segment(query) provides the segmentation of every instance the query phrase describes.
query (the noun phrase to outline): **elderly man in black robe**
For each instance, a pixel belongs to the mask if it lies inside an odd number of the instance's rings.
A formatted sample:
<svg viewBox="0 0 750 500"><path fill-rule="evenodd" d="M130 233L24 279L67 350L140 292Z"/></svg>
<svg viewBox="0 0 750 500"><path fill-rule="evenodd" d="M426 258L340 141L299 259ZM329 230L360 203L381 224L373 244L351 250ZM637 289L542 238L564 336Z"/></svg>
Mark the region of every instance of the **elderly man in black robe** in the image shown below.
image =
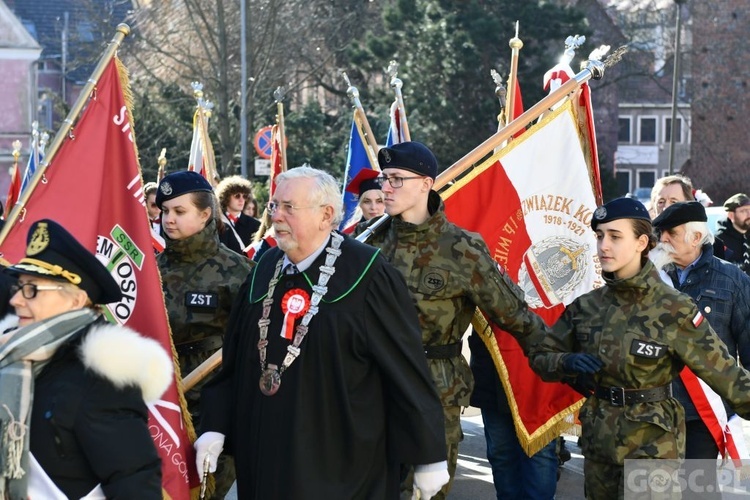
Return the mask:
<svg viewBox="0 0 750 500"><path fill-rule="evenodd" d="M402 276L373 248L335 232L342 216L341 195L332 176L310 167L297 167L278 176L275 194L268 206L279 246L265 253L242 287L234 307L224 343L222 371L204 387L201 400L201 436L195 443L199 473L207 456L210 471L223 447L235 457L239 499L398 499L399 464L415 464L415 485L424 500L432 497L448 479L442 409L426 363L416 311Z"/></svg>

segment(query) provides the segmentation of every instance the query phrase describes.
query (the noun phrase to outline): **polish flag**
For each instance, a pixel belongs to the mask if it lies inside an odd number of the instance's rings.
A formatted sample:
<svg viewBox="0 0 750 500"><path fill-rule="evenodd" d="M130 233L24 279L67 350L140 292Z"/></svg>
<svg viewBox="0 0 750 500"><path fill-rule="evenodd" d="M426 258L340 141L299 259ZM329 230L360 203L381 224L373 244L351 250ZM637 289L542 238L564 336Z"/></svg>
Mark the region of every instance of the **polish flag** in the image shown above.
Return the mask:
<svg viewBox="0 0 750 500"><path fill-rule="evenodd" d="M498 264L523 290L527 303L549 325L553 324L571 302L580 295L603 285L596 253L596 238L589 225L596 205L592 159L588 157L577 108L570 100L554 111L442 193L449 219L461 227L481 234ZM572 424L574 412L583 404L581 396L564 384L543 382L531 369L518 343L512 336L492 325L492 335L481 335L493 357L507 394L516 425L519 441L529 454L535 453Z"/></svg>

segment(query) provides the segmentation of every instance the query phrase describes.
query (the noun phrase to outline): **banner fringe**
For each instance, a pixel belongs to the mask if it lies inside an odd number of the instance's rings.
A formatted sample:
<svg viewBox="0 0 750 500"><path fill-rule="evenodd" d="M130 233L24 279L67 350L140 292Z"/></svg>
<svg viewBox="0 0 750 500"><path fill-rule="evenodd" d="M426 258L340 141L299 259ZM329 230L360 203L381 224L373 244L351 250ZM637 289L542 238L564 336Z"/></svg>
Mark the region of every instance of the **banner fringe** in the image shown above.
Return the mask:
<svg viewBox="0 0 750 500"><path fill-rule="evenodd" d="M174 345L171 326L167 320L172 358L174 369L175 382L177 389L182 418L186 428L186 433L192 445L197 438L191 415L188 410L183 388L182 379L177 352ZM121 89L125 103L129 122L131 125L130 132L132 135L132 144L135 151L135 157L141 179L141 185L144 185L142 170L135 137L134 122L132 111L133 99L132 91L130 86L129 75L127 68L117 56L114 56ZM191 500L198 500L200 487L190 487ZM214 489L213 481L210 481L207 490L207 494L212 494ZM172 500L163 487L162 488L164 500ZM158 273L159 278L160 290L163 290L163 285L160 270ZM162 292L162 300L166 312L166 306ZM195 464L188 464L189 467Z"/></svg>
<svg viewBox="0 0 750 500"><path fill-rule="evenodd" d="M527 455L531 456L538 452L554 439L562 434L580 435L580 426L576 425L575 421L577 413L583 404L584 398L578 401L549 418L546 423L530 434L526 430L520 418L519 410L511 389L507 368L500 354L499 348L493 332L488 322L480 310L476 309L472 321L472 325L489 351L506 394L511 411L519 443Z"/></svg>

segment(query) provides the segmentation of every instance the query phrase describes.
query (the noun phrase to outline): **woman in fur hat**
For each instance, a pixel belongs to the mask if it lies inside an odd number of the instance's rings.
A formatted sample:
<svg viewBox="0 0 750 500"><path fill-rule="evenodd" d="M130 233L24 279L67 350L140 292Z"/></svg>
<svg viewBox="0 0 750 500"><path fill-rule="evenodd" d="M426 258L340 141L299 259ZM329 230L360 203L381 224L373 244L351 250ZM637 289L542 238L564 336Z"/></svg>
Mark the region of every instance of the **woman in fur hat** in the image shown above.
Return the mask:
<svg viewBox="0 0 750 500"><path fill-rule="evenodd" d="M120 288L107 269L62 227L50 219L33 223L28 234L26 256L6 270L18 281L12 287L11 305L16 309L18 326L0 339L0 497L14 500L82 498L162 498L161 463L147 425L147 401L157 401L170 384L173 369L171 358L157 341L143 337L127 327L108 324L99 305L119 301L122 296Z"/></svg>

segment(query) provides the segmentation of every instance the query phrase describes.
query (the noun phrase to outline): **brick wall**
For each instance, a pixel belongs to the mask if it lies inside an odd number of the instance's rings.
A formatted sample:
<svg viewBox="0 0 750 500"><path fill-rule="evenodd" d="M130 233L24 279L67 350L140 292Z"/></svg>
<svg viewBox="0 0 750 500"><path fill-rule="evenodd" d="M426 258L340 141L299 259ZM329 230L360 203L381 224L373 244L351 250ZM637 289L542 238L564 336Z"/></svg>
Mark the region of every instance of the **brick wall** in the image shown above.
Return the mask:
<svg viewBox="0 0 750 500"><path fill-rule="evenodd" d="M693 44L692 65L694 82L692 108L692 142L691 161L686 173L711 196L716 204L720 204L735 192L750 192L750 135L747 122L750 109L750 99L748 95L750 80L750 52L747 48L748 38L750 34L750 2L746 0L723 0L717 1L691 0L689 4L693 19L692 30Z"/></svg>

